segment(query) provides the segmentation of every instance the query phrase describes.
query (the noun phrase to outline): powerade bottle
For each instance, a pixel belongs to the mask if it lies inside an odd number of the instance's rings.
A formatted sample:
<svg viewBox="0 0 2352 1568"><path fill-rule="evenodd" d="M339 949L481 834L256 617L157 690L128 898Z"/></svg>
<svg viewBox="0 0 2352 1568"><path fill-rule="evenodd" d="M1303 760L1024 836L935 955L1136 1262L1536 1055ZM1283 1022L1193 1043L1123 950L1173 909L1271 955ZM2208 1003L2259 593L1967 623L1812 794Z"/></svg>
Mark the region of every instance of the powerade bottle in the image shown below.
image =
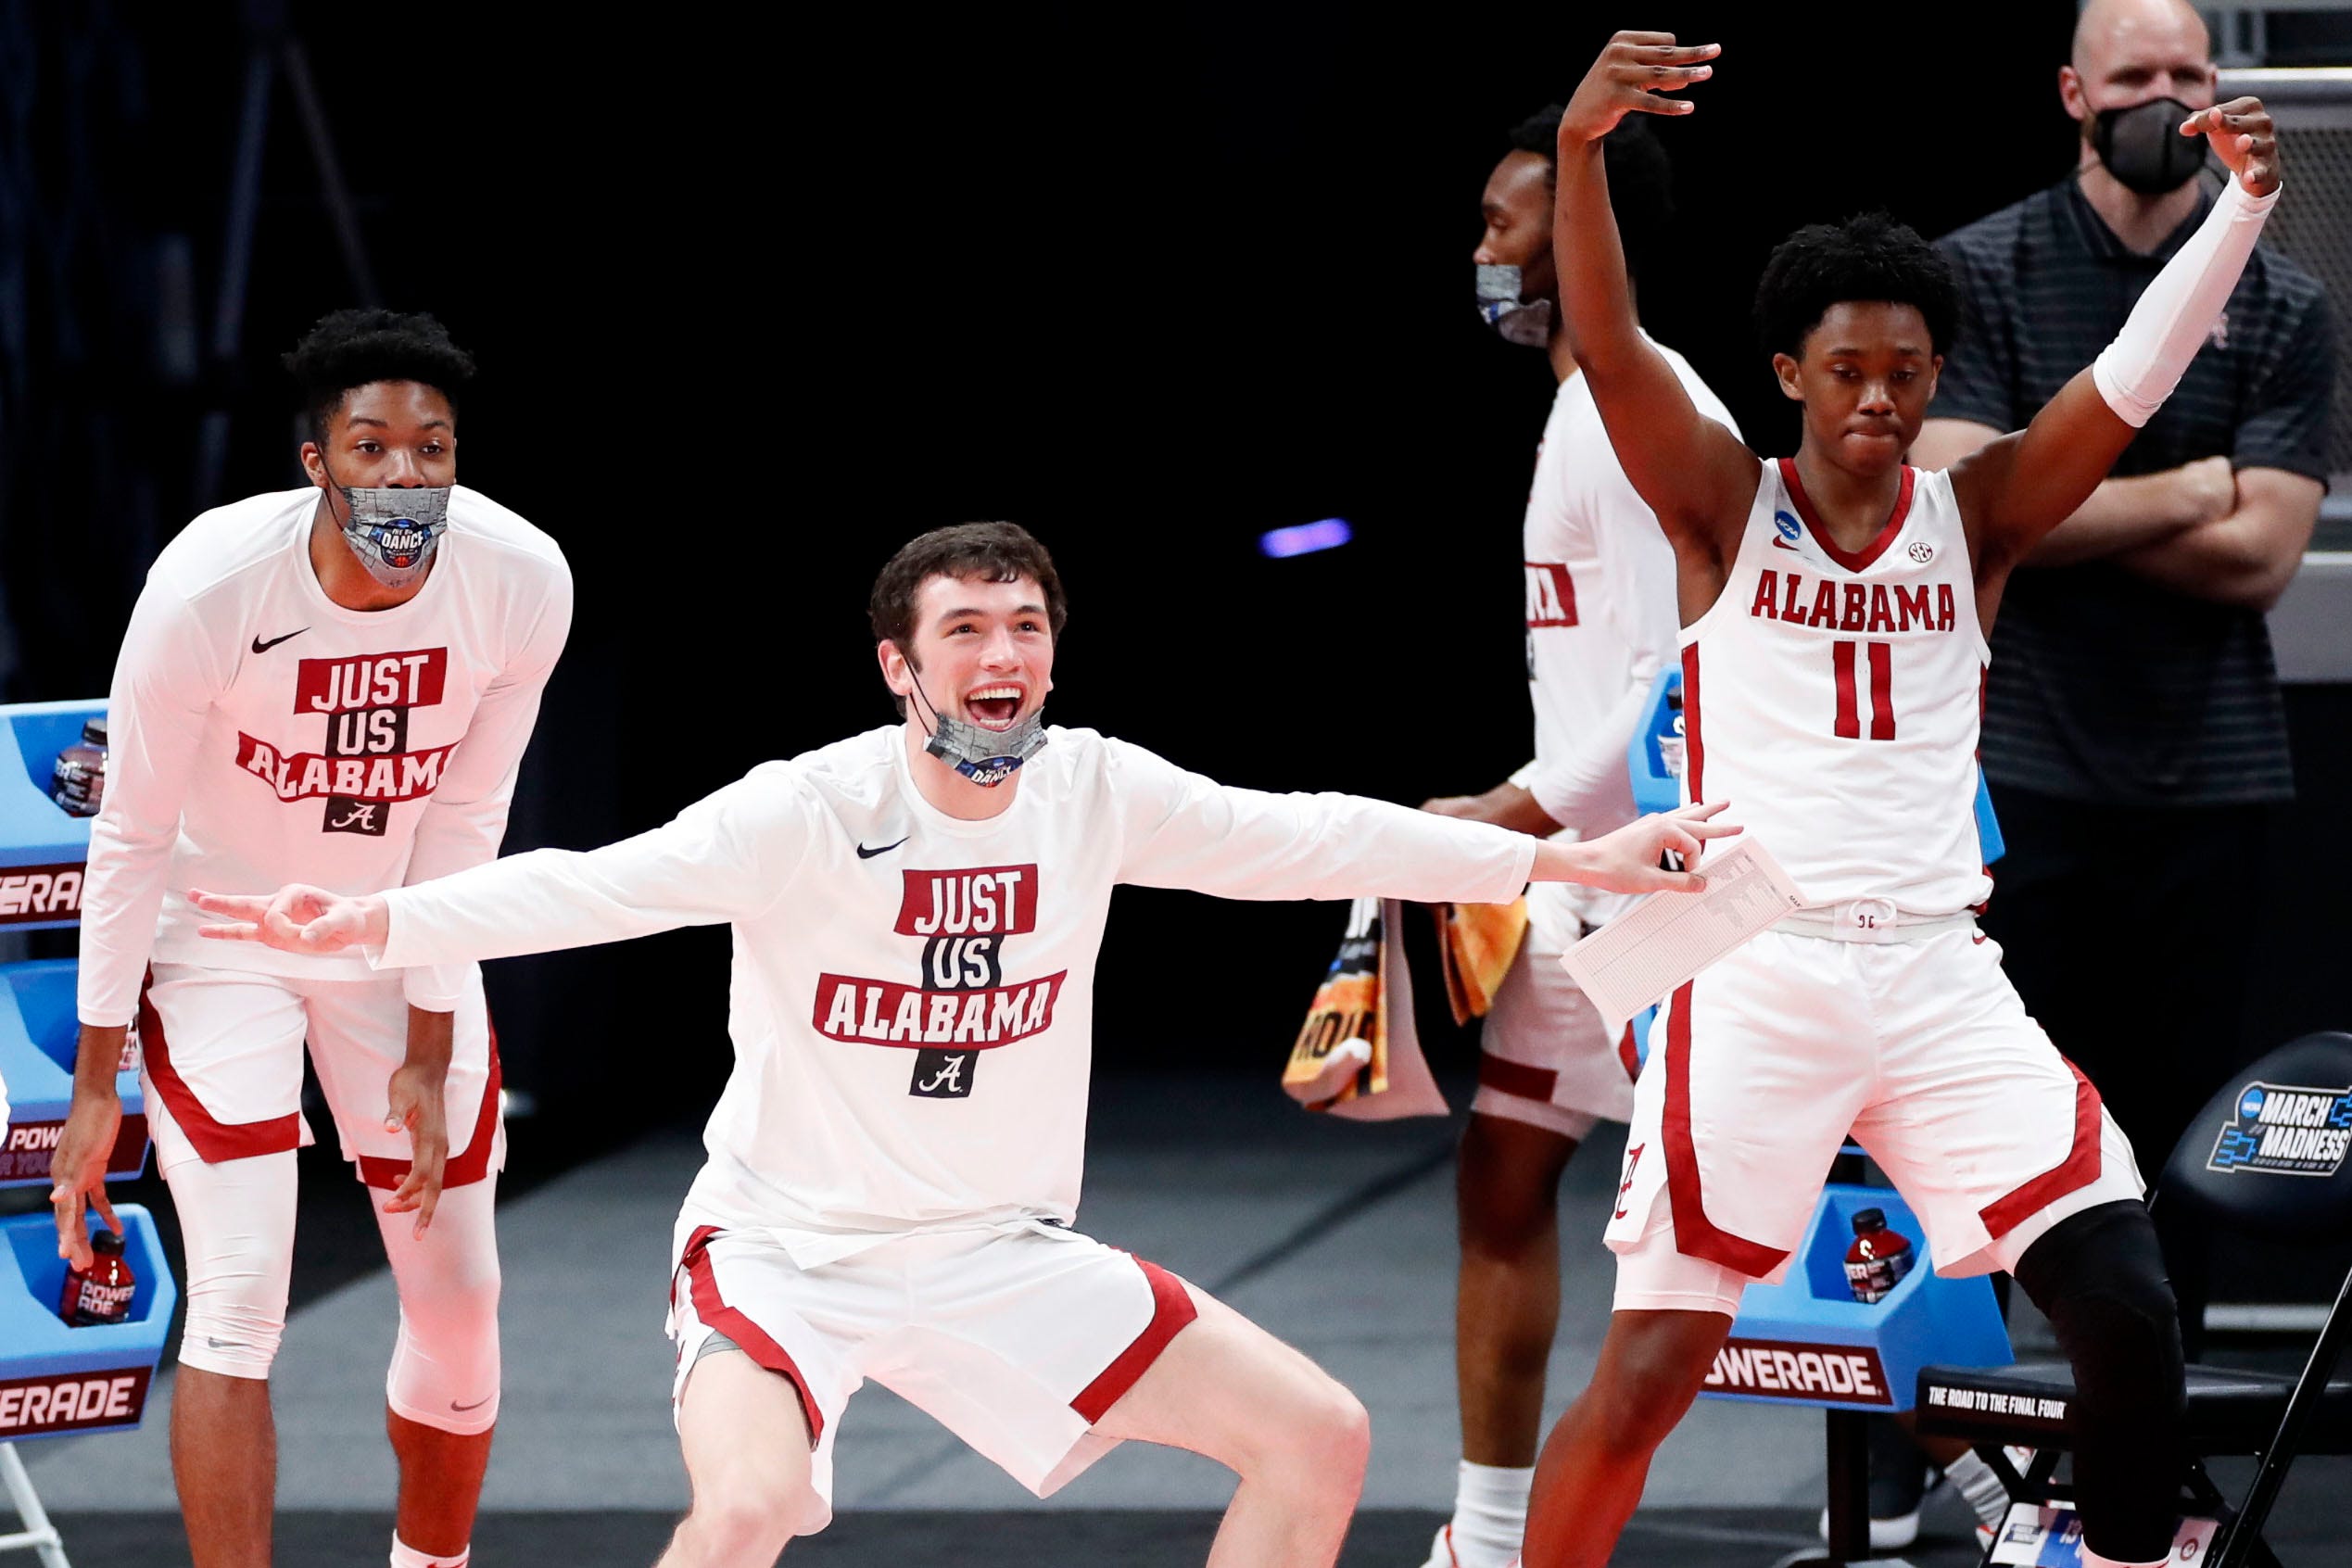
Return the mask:
<svg viewBox="0 0 2352 1568"><path fill-rule="evenodd" d="M101 716L85 722L80 741L60 751L54 764L52 799L62 810L75 816L95 816L101 809L107 765L107 720Z"/></svg>
<svg viewBox="0 0 2352 1568"><path fill-rule="evenodd" d="M127 1320L135 1289L136 1278L122 1255L123 1240L110 1230L101 1229L92 1238L93 1261L87 1273L70 1265L65 1279L58 1309L60 1317L71 1327L118 1325Z"/></svg>
<svg viewBox="0 0 2352 1568"><path fill-rule="evenodd" d="M1855 1239L1845 1255L1845 1271L1855 1300L1866 1304L1876 1303L1890 1295L1916 1261L1916 1253L1908 1238L1886 1228L1883 1210L1874 1208L1858 1211L1852 1220Z"/></svg>

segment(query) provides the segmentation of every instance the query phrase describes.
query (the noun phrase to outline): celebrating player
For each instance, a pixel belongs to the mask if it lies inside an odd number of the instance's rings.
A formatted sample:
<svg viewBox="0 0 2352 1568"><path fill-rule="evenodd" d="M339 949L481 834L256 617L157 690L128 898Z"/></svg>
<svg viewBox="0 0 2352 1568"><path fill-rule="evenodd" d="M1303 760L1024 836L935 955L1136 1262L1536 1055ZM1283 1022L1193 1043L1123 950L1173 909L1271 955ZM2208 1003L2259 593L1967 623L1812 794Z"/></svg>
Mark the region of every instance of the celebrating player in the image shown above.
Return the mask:
<svg viewBox="0 0 2352 1568"><path fill-rule="evenodd" d="M227 922L207 932L315 955L361 947L385 968L578 946L693 924L733 923L735 1068L704 1134L709 1153L677 1222L669 1326L677 1346L676 1416L694 1499L664 1563L756 1565L829 1521L833 1439L847 1398L869 1376L904 1395L1040 1496L1049 1495L1121 1439L1139 1438L1208 1454L1242 1477L1209 1561L1222 1568L1307 1568L1334 1561L1361 1482L1368 1440L1362 1407L1307 1359L1185 1282L1074 1232L1090 1065L1094 967L1113 885L1125 881L1262 900L1383 895L1492 903L1516 897L1531 874L1631 891L1694 885L1656 866L1661 850L1700 851L1713 807L1650 819L1589 843L1557 843L1341 795L1275 795L1222 787L1125 742L1041 723L1067 602L1050 558L1018 526L979 523L922 535L884 566L870 600L879 667L905 721L759 768L652 831L587 854L537 851L424 886L356 896L296 886L270 897L193 896Z"/></svg>
<svg viewBox="0 0 2352 1568"><path fill-rule="evenodd" d="M1619 465L1555 310L1556 273L1552 257L1553 158L1562 107L1552 104L1520 126L1486 183L1478 264L1482 314L1506 340L1546 350L1558 385L1524 520L1526 670L1534 709L1536 761L1483 794L1428 801L1423 808L1536 833L1597 837L1635 818L1625 758L1657 676L1676 655L1673 553ZM1527 937L1495 996L1481 1035L1480 1083L1461 1144L1457 1186L1461 1246L1456 1346L1462 1448L1454 1513L1435 1540L1425 1568L1496 1568L1519 1550L1540 1427L1546 1369L1560 1310L1557 1189L1568 1160L1599 1120L1625 1121L1633 1104L1630 1059L1558 960L1582 934L1624 912L1625 898L1550 882L1529 891ZM1671 173L1662 144L1643 120L1629 120L1604 139L1613 206L1633 267L1664 243ZM1730 414L1678 353L1660 348L1702 411L1735 431Z"/></svg>
<svg viewBox="0 0 2352 1568"><path fill-rule="evenodd" d="M286 360L304 398L306 487L258 496L199 515L158 557L125 634L109 701L110 776L89 850L79 977L80 1052L73 1104L52 1166L60 1253L87 1266L86 1200L118 1229L102 1182L120 1115L114 1077L135 1011L152 1132L185 1238L187 1310L171 1415L173 1471L197 1568L262 1568L270 1562L275 1447L267 1381L288 1307L305 1038L348 1157L370 1190L400 1300L400 1329L386 1380L387 1426L400 1473L392 1568L463 1565L499 1406L498 1270L491 1204L502 1147L498 1071L477 968L461 962L379 976L360 957L202 942L185 887L302 878L353 894L438 876L496 858L521 757L570 623L571 575L552 539L478 492L455 487L457 398L474 366L433 317L366 310L326 316Z"/></svg>
<svg viewBox="0 0 2352 1568"><path fill-rule="evenodd" d="M1599 142L1626 113L1689 113L1676 92L1711 75L1717 46L1679 47L1669 33L1619 32L1577 88L1559 132L1555 251L1567 330L1626 474L1659 518L1677 561L1690 798L1738 799L1742 822L1780 858L1812 905L1675 992L1638 1094L1620 1204L1605 1234L1620 1257L1615 1312L1593 1380L1545 1445L1527 1535L1529 1568L1602 1562L1638 1498L1651 1453L1696 1396L1749 1280L1780 1275L1849 1128L1909 1198L1946 1273L2010 1270L2050 1320L2075 1372L2075 1475L2090 1563L2153 1563L2169 1558L2181 1461L2182 1370L2176 1313L2128 1144L2018 1002L1970 913L1989 893L1971 814L1985 638L2011 567L2086 498L2173 386L2215 322L2279 187L2271 120L2252 98L2194 114L2179 131L2205 136L2235 176L2208 220L2148 286L2117 339L2030 421L1941 474L1905 467L1957 310L1948 263L1915 234L1880 216L1801 230L1774 253L1758 293L1758 314L1784 394L1802 406L1798 455L1762 464L1729 431L1702 415L1669 363L1635 326Z"/></svg>

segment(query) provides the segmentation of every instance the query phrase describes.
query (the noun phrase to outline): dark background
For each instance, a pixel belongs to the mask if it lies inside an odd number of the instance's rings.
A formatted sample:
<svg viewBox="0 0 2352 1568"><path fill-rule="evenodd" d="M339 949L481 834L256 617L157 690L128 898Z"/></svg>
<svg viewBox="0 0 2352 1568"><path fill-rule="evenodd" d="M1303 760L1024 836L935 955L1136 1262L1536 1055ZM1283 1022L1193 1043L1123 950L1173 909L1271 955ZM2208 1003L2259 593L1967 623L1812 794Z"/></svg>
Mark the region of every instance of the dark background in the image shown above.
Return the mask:
<svg viewBox="0 0 2352 1568"><path fill-rule="evenodd" d="M320 5L0 4L0 586L17 632L4 692L19 701L100 693L145 563L203 506L300 482L280 354L322 311L360 300L287 80L273 78L250 270L236 332L221 331L231 183L251 53L298 39L312 69L382 304L436 311L484 367L463 412L462 474L559 537L577 575L578 614L526 767L507 846L589 845L652 824L751 765L891 718L863 622L874 569L914 532L973 517L1018 519L1054 549L1075 603L1049 716L1119 733L1232 783L1419 798L1486 788L1527 756L1517 528L1551 385L1544 357L1495 341L1471 312L1479 189L1517 119L1572 88L1608 31L1589 6L1517 10L1218 5L1142 11L837 7L813 19L486 6L422 13ZM2075 133L2055 95L2075 6L2047 0L1996 7L1652 4L1609 17L1726 45L1697 115L1663 132L1676 160L1681 218L1670 264L1643 286L1651 330L1689 355L1764 452L1790 449L1796 427L1748 333L1747 302L1769 246L1795 225L1878 206L1939 234L2069 170ZM710 929L492 968L511 1082L538 1098L535 1143L586 1149L708 1102L725 1074L726 935ZM1125 892L1110 931L1098 1005L1100 1068L1254 1064L1271 1081L1342 925L1336 909ZM2306 802L2281 824L2282 894L2245 911L2181 911L2181 918L2257 918L2274 935L2250 1042L2345 1020L2341 909L2301 874L2344 792L2348 702L2333 689L2292 698ZM1336 514L1356 527L1348 549L1278 563L1255 552L1261 530Z"/></svg>

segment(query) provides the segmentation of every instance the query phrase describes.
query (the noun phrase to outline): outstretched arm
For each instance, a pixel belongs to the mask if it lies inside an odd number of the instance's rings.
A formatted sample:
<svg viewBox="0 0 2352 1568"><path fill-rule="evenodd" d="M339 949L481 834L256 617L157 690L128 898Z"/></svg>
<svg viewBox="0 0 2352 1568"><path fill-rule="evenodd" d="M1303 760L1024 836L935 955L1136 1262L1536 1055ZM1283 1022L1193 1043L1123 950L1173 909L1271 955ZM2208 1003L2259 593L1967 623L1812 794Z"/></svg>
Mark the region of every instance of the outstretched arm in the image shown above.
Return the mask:
<svg viewBox="0 0 2352 1568"><path fill-rule="evenodd" d="M1587 377L1621 465L1681 555L1727 563L1760 479L1761 464L1735 435L1700 412L1668 361L1639 332L1604 170L1600 139L1628 113L1687 115L1696 107L1688 99L1663 96L1710 78L1718 44L1678 45L1670 33L1623 32L1606 46L1573 95L1559 130L1553 246L1564 324L1578 365Z"/></svg>
<svg viewBox="0 0 2352 1568"><path fill-rule="evenodd" d="M291 952L325 954L360 946L380 968L455 963L613 942L684 926L748 919L785 897L813 838L814 806L773 764L697 803L663 828L588 853L540 849L423 883L353 897L297 884L260 896L191 891L191 902L217 919L200 933L214 940L253 942Z"/></svg>
<svg viewBox="0 0 2352 1568"><path fill-rule="evenodd" d="M1125 741L1107 741L1123 845L1117 880L1248 900L1334 899L1377 895L1421 902L1508 903L1530 881L1576 881L1617 891L1690 891L1698 879L1658 868L1662 852L1696 854L1701 841L1738 830L1713 822L1714 804L1644 819L1589 842L1562 843L1343 793L1278 794L1220 785Z"/></svg>
<svg viewBox="0 0 2352 1568"><path fill-rule="evenodd" d="M2205 135L2233 175L2204 223L2143 292L2117 339L2039 412L2024 431L1992 441L1952 468L1952 479L1979 560L2015 564L2087 501L2131 438L2169 395L2227 302L2280 186L2278 148L2270 118L2257 98L2243 98L2194 115L2180 127L2181 135Z"/></svg>

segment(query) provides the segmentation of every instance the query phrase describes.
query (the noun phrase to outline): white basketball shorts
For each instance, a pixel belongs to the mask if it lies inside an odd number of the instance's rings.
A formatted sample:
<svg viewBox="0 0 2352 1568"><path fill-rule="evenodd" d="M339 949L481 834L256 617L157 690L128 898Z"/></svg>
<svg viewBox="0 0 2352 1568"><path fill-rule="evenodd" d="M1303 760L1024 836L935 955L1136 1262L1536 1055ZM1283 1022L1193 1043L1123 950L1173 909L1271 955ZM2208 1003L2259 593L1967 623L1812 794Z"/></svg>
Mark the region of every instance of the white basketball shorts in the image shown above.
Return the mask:
<svg viewBox="0 0 2352 1568"><path fill-rule="evenodd" d="M1482 1030L1479 1086L1472 1105L1474 1112L1537 1126L1572 1140L1583 1140L1600 1120L1625 1122L1633 1112L1636 1062L1629 1033L1612 1037L1598 1011L1561 965L1559 949L1537 942L1534 926L1495 994Z"/></svg>
<svg viewBox="0 0 2352 1568"><path fill-rule="evenodd" d="M1957 1276L2010 1269L2028 1246L2065 1216L2106 1201L2139 1198L2143 1189L2130 1147L2086 1079L2059 1055L2000 969L2000 948L1971 928L1948 928L1919 941L1865 944L1768 929L1673 993L1652 1031L1650 1058L1638 1082L1621 1191L1604 1239L1619 1255L1618 1308L1691 1307L1694 1260L1715 1266L1733 1280L1782 1278L1841 1142L1851 1133L1887 1173L1917 1214L1939 1272Z"/></svg>
<svg viewBox="0 0 2352 1568"><path fill-rule="evenodd" d="M682 1397L705 1341L715 1332L797 1387L813 1438L812 1502L799 1530L811 1534L830 1520L834 1435L850 1397L870 1377L923 1410L1036 1495L1048 1497L1117 1444L1094 1427L1196 1313L1183 1283L1162 1269L1079 1233L1041 1223L1017 1229L914 1233L835 1261L802 1269L772 1236L680 1221L667 1327L678 1351L673 1402Z"/></svg>
<svg viewBox="0 0 2352 1568"><path fill-rule="evenodd" d="M295 1149L314 1140L299 1110L305 1041L338 1132L344 1157L354 1162L360 1181L373 1187L395 1190L409 1172L410 1133L385 1132L389 1078L406 1058L409 1012L398 974L360 980L322 980L180 964L156 964L150 969L138 1009L138 1038L159 1173L195 1157L210 1163ZM444 1090L449 1144L444 1187L466 1186L502 1166L504 1147L497 1055L478 976L454 1012L452 1057Z"/></svg>

